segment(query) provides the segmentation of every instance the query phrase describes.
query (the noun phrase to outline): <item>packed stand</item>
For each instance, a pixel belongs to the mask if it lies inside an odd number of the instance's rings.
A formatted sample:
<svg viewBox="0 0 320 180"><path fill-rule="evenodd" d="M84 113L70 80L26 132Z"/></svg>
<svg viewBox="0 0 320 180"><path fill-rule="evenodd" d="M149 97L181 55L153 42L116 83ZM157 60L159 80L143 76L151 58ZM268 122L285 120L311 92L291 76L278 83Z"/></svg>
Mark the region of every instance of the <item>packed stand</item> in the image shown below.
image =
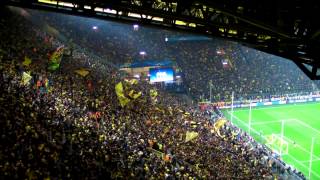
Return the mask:
<svg viewBox="0 0 320 180"><path fill-rule="evenodd" d="M212 101L230 101L233 91L236 100L242 100L268 98L273 95L283 95L292 93L309 92L318 90L319 82L313 82L291 61L255 50L243 46L237 43L226 41L222 41L217 39L196 41L192 40L188 41L182 39L191 35L184 33L156 29L140 26L136 29L131 25L103 21L77 17L53 14L41 14L37 12L32 12L33 16L46 21L74 42L93 51L100 56L118 66L124 64L146 59L149 60L164 60L169 59L177 62L183 73L183 80L188 90L188 94L197 101L202 100L209 100L210 88L209 82L212 81ZM146 55L140 56L139 51L145 51ZM176 41L171 41L171 39L176 39ZM124 42L127 46L122 46ZM223 65L224 61L228 65ZM94 25L97 29L93 29Z"/></svg>
<svg viewBox="0 0 320 180"><path fill-rule="evenodd" d="M63 42L29 21L24 20L21 15L4 8L0 12L6 18L1 18L1 64L0 88L2 92L0 96L1 111L0 116L1 137L0 152L0 179L80 179L115 178L128 179L205 179L209 178L220 179L272 179L296 176L291 171L278 164L271 152L255 142L252 138L225 120L221 119L211 122L209 117L200 112L194 107L184 104L173 96L160 91L156 98L151 95L149 90L153 88L147 82L140 82L133 86L129 86L129 92L140 92L141 96L130 101L126 106L121 106L114 87L121 81L125 86L128 82L122 79L114 66L94 60L98 57L82 49L75 47L71 56L63 58L59 70L51 72L47 70L48 56L59 46L68 42ZM73 72L80 68L87 68L90 73L86 76L80 76ZM30 72L31 79L25 83L23 76L25 72ZM193 137L187 141L189 132L193 132ZM33 60L29 63L24 63L28 58Z"/></svg>

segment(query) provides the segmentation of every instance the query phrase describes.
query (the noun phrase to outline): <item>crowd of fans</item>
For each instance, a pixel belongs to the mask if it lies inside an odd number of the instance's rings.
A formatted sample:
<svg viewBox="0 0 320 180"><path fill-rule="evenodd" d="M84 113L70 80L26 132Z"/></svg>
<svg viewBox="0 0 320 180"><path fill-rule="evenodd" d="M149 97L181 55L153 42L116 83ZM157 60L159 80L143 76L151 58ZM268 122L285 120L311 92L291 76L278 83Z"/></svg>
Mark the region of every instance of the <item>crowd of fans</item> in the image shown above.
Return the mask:
<svg viewBox="0 0 320 180"><path fill-rule="evenodd" d="M265 98L272 95L279 95L318 90L319 82L313 82L291 61L242 46L237 43L215 39L205 41L172 41L169 39L184 39L178 37L186 37L189 35L184 33L165 30L160 30L142 26L136 29L132 25L115 23L76 17L53 14L44 15L37 13L32 13L39 19L44 19L50 24L78 44L88 48L114 64L119 65L145 59L152 60L160 60L169 59L177 62L183 73L183 80L190 96L197 100L202 99L209 100L210 92L210 87L209 82L212 81L211 89L212 93L211 100L215 102L220 101L230 101L233 92L237 100L259 98ZM140 50L146 52L146 55L139 55ZM222 62L228 62L227 68ZM91 29L94 25L98 29ZM127 46L122 46L124 42Z"/></svg>
<svg viewBox="0 0 320 180"><path fill-rule="evenodd" d="M240 47L237 43L229 43L219 48L224 49L224 54L211 55L207 56L210 51L210 47L206 48L196 46L191 43L184 46L186 50L176 52L186 53L186 56L192 56L192 54L198 54L186 61L181 61L182 66L184 71L186 80L185 80L188 84L192 94L199 98L209 100L210 84L209 82L212 81L211 91L213 95L211 101L231 101L232 91L236 100L256 99L265 98L274 95L279 95L302 92L310 92L317 89L317 85L307 78L305 74L297 68L295 64L287 60L271 55L244 47ZM222 60L227 59L227 67L222 66ZM213 54L216 52L210 52Z"/></svg>
<svg viewBox="0 0 320 180"><path fill-rule="evenodd" d="M115 90L116 83L126 82L114 66L109 63L103 63L102 58L115 56L110 50L101 58L75 45L71 56L63 58L60 65L60 69L52 72L47 70L48 62L51 53L59 46L69 42L63 42L38 26L33 25L30 19L23 19L29 14L23 10L2 8L0 22L1 26L0 63L0 112L1 143L0 148L0 179L104 179L108 178L135 179L273 179L305 179L303 175L280 161L270 150L258 143L246 133L242 131L229 122L223 119L211 120L209 115L200 111L196 107L186 104L176 97L160 91L156 98L152 97L149 91L152 87L146 82L140 81L134 88L134 92L141 92L141 97L133 99L125 106L121 106ZM91 72L84 77L73 72L80 68L87 68ZM29 72L32 78L27 83L23 83L23 76L24 72ZM188 142L186 135L189 131L198 135ZM183 52L190 56L202 60L201 56L197 57L189 53L187 48ZM197 63L191 62L185 67L185 73L192 65L205 63ZM32 60L31 64L23 64L26 56ZM121 44L114 49L125 47ZM220 122L224 122L221 126L217 127ZM192 92L195 87L191 84ZM109 45L114 46L112 41Z"/></svg>

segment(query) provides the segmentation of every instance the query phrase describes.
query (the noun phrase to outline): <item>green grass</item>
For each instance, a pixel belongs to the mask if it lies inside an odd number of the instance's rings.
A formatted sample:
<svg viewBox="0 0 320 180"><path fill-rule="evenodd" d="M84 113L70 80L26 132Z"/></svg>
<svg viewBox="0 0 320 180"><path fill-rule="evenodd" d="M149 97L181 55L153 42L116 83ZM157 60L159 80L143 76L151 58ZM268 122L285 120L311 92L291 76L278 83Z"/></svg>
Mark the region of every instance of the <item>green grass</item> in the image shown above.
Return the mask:
<svg viewBox="0 0 320 180"><path fill-rule="evenodd" d="M266 144L266 136L273 134L281 134L281 122L284 121L284 138L288 144L288 154L284 153L282 159L288 164L292 165L303 173L308 179L309 171L308 172L311 152L312 138L315 138L313 153L312 170L310 179L315 180L320 179L320 103L308 103L306 104L300 104L282 105L266 107L252 108L251 115L251 135L259 142ZM234 109L233 117L231 118L230 109L224 113L228 119L233 121L233 123L247 132L249 132L248 124L249 120L249 108L243 109Z"/></svg>

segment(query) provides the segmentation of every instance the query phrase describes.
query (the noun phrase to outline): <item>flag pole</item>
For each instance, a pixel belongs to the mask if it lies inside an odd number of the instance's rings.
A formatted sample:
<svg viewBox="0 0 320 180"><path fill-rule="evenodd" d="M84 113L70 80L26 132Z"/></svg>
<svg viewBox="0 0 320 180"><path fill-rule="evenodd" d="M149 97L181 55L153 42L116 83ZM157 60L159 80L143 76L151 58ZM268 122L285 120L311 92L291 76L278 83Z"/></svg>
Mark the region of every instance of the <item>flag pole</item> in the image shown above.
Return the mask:
<svg viewBox="0 0 320 180"><path fill-rule="evenodd" d="M311 180L312 165L313 154L314 144L314 138L313 136L311 145L310 150L310 157L309 166L309 170L308 179Z"/></svg>
<svg viewBox="0 0 320 180"><path fill-rule="evenodd" d="M252 113L252 100L250 100L249 116L249 120L248 127L249 128L248 131L249 135L251 135L251 127Z"/></svg>
<svg viewBox="0 0 320 180"><path fill-rule="evenodd" d="M282 120L281 129L281 136L280 149L280 157L282 157L282 152L283 144L284 130L284 120Z"/></svg>
<svg viewBox="0 0 320 180"><path fill-rule="evenodd" d="M233 122L233 118L234 106L234 92L232 92L231 103L231 124Z"/></svg>

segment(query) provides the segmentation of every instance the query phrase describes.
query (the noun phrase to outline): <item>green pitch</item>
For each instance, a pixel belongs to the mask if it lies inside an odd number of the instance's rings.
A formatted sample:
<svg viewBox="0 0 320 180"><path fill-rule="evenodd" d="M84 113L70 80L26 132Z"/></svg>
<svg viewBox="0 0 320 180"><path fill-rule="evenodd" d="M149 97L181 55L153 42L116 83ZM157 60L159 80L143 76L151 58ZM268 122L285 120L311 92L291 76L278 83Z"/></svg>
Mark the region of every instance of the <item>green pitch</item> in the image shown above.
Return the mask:
<svg viewBox="0 0 320 180"><path fill-rule="evenodd" d="M282 158L286 163L291 165L302 172L308 179L311 153L312 138L314 138L314 144L312 156L311 173L311 180L320 180L320 103L308 103L306 104L300 104L282 105L266 107L252 108L251 115L251 125L250 134L258 141L266 145L275 151L282 154ZM232 118L230 110L224 112L227 118L239 127L249 133L249 108L235 109ZM282 121L284 122L283 127L283 138L281 138L281 133Z"/></svg>

